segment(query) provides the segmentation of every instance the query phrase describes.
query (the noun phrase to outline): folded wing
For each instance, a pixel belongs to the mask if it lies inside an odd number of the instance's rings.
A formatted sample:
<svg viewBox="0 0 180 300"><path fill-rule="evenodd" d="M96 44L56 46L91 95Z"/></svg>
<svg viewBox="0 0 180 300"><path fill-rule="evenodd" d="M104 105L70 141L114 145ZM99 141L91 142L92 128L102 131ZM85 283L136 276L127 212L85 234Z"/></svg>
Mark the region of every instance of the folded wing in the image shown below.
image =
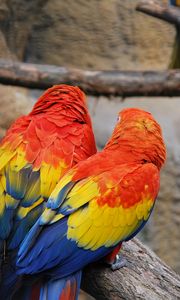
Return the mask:
<svg viewBox="0 0 180 300"><path fill-rule="evenodd" d="M23 243L20 250L18 266L21 270L18 272L33 273L39 272L55 268L63 277L78 270L88 263L102 257L108 253L120 242L128 240L138 232L144 225L148 219L153 207L155 199L159 189L159 170L151 163L142 165L123 165L114 169L74 182L73 180L76 169L73 170L64 177L56 187L51 196L48 202L48 207L32 229ZM36 237L32 244L32 235Z"/></svg>

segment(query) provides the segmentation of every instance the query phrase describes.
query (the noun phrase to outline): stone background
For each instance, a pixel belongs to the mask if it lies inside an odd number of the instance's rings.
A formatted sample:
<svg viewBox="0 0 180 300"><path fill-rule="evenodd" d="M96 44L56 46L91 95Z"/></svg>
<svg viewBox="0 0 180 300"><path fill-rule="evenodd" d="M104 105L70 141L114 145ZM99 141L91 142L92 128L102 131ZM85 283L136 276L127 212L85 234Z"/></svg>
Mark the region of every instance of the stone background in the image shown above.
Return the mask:
<svg viewBox="0 0 180 300"><path fill-rule="evenodd" d="M134 10L138 0L128 0L124 1L114 0L92 0L88 1L82 0L78 0L74 1L70 0L63 1L55 0L0 0L0 57L16 59L17 58L21 61L44 63L95 69L145 69L154 68L159 69L166 68L169 62L174 38L174 28L166 23L144 15Z"/></svg>
<svg viewBox="0 0 180 300"><path fill-rule="evenodd" d="M144 15L135 11L136 0L119 1L115 0L95 0L87 1L79 0L73 1L43 0L0 0L0 58L30 62L52 64L90 69L164 69L168 67L172 51L175 31L173 27L163 22ZM162 173L161 189L153 215L141 238L153 248L157 253L163 259L177 271L180 272L180 172L180 98L136 98L126 99L122 102L120 98L88 97L98 146L102 148L111 133L116 119L117 112L122 108L136 106L152 112L162 126L168 152L168 161ZM0 85L0 137L4 135L5 131L18 116L29 112L36 99L42 91L31 90L20 88Z"/></svg>

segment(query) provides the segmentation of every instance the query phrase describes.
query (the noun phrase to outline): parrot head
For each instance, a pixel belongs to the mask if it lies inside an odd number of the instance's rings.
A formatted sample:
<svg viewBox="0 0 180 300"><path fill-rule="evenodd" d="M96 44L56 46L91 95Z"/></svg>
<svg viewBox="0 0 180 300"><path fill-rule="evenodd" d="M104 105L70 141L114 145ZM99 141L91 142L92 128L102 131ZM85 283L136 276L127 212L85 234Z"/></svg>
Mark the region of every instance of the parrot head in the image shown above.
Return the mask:
<svg viewBox="0 0 180 300"><path fill-rule="evenodd" d="M123 148L127 155L127 157L135 156L137 157L137 160L148 162L152 162L160 169L164 163L166 158L166 150L162 135L161 126L158 124L150 113L137 108L129 108L123 110L119 113L118 120L112 135L112 139L107 143L106 148L114 148L120 147L121 152Z"/></svg>
<svg viewBox="0 0 180 300"><path fill-rule="evenodd" d="M69 85L62 84L60 85L56 85L52 87L45 91L43 95L39 98L37 102L34 106L30 115L34 115L44 113L48 113L56 115L62 115L68 117L74 118L75 121L79 121L81 123L90 123L89 115L88 113L85 95L78 87L71 86Z"/></svg>

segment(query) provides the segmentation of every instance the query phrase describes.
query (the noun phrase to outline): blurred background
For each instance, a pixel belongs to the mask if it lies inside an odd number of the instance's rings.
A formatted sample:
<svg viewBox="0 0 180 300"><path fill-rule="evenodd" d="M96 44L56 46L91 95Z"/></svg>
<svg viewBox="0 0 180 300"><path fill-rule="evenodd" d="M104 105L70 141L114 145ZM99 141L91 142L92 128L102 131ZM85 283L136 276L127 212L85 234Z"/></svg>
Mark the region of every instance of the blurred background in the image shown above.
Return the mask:
<svg viewBox="0 0 180 300"><path fill-rule="evenodd" d="M74 1L68 0L64 1L54 0L0 0L0 58L32 63L49 64L61 66L95 70L166 70L172 65L176 33L175 27L155 18L143 14L135 10L138 1L134 0L121 1L117 0L78 0ZM111 134L114 125L116 121L118 111L125 107L137 107L142 108L153 113L154 117L158 120L162 127L167 147L168 155L167 163L162 172L161 188L154 212L149 223L139 237L169 265L180 274L180 133L180 97L135 97L123 99L117 97L91 96L87 95L98 147L102 148ZM0 137L4 135L5 131L17 117L30 111L35 101L42 91L4 85L0 84Z"/></svg>

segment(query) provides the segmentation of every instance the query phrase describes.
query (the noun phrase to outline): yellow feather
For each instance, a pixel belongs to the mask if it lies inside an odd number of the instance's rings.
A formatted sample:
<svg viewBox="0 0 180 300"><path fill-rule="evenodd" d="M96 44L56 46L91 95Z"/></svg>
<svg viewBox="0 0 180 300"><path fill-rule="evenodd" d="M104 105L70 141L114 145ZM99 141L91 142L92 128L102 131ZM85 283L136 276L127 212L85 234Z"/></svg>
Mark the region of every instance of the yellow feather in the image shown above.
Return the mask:
<svg viewBox="0 0 180 300"><path fill-rule="evenodd" d="M98 206L96 201L90 201L88 206L89 214L92 215L99 209L99 206Z"/></svg>
<svg viewBox="0 0 180 300"><path fill-rule="evenodd" d="M132 226L125 226L123 231L122 232L120 236L120 239L123 240L127 238L131 233L132 235L133 230L132 232Z"/></svg>
<svg viewBox="0 0 180 300"><path fill-rule="evenodd" d="M100 247L99 240L101 236L103 233L103 228L100 228L102 229L95 232L94 231L92 227L91 230L91 234L90 236L91 238L89 242L86 246L86 249L91 249L93 251L99 248Z"/></svg>
<svg viewBox="0 0 180 300"><path fill-rule="evenodd" d="M137 218L136 213L136 206L133 206L133 207L126 209L125 210L125 216L128 227L129 226L133 224Z"/></svg>
<svg viewBox="0 0 180 300"><path fill-rule="evenodd" d="M70 239L76 239L77 241L81 241L83 240L84 242L84 237L82 240L81 238L88 230L91 225L91 222L88 218L87 221L83 223L83 226L73 227L69 226L69 219L72 217L70 216L68 220L68 225L67 238Z"/></svg>
<svg viewBox="0 0 180 300"><path fill-rule="evenodd" d="M103 222L104 226L108 227L106 226L112 226L113 221L114 219L114 215L109 214L109 211L113 209L111 208L107 208L109 209L105 210L105 212L103 216Z"/></svg>
<svg viewBox="0 0 180 300"><path fill-rule="evenodd" d="M18 205L19 201L14 199L14 198L7 194L6 193L5 198L6 207L16 207Z"/></svg>
<svg viewBox="0 0 180 300"><path fill-rule="evenodd" d="M30 199L37 199L38 195L39 197L41 193L40 192L40 179L38 178L33 186L32 184L29 189L28 188L24 197L27 202Z"/></svg>
<svg viewBox="0 0 180 300"><path fill-rule="evenodd" d="M86 183L84 184L82 192L80 189L80 192L78 194L74 194L70 192L68 195L68 200L66 201L66 205L75 208L77 208L87 203L94 198L96 198L99 194L99 190L98 185L96 182L92 181L91 180L91 184L89 190L85 189ZM88 187L89 186L89 182L87 182Z"/></svg>
<svg viewBox="0 0 180 300"><path fill-rule="evenodd" d="M3 171L3 175L2 173L1 181L4 191L6 191L6 178L4 173L4 169Z"/></svg>
<svg viewBox="0 0 180 300"><path fill-rule="evenodd" d="M112 225L115 227L119 227L120 223L119 210L118 208L115 208L114 216L112 221Z"/></svg>
<svg viewBox="0 0 180 300"><path fill-rule="evenodd" d="M82 245L83 248L87 250L91 248L92 246L93 248L94 243L94 239L96 234L94 230L94 228L90 227L89 226L88 232L87 230L86 234L83 235L83 239L78 242L79 247L80 246Z"/></svg>
<svg viewBox="0 0 180 300"><path fill-rule="evenodd" d="M68 225L70 226L77 227L81 225L85 222L87 218L87 214L86 209L80 209L78 210L71 215L71 218L68 219Z"/></svg>
<svg viewBox="0 0 180 300"><path fill-rule="evenodd" d="M136 209L136 213L138 220L142 220L143 218L144 213L143 209L143 205L142 200L141 202L137 204Z"/></svg>
<svg viewBox="0 0 180 300"><path fill-rule="evenodd" d="M82 227L84 226L80 227L72 227L68 226L67 237L69 239L74 239L72 240L76 239L74 240L79 241L82 235L84 235L87 231L88 230L86 226Z"/></svg>
<svg viewBox="0 0 180 300"><path fill-rule="evenodd" d="M76 222L74 219L74 224L73 228L74 227L76 232L76 236L78 236L78 239L82 237L84 233L88 231L88 230L91 226L92 224L92 220L89 218L85 218L87 219L83 222L83 226L78 226L77 227ZM71 214L68 220L68 225L69 227L69 222L71 222L71 217L73 217L73 213L72 216Z"/></svg>
<svg viewBox="0 0 180 300"><path fill-rule="evenodd" d="M115 244L115 242L117 239L119 235L119 230L117 228L113 228L110 236L109 237L109 238L106 243L105 246L108 247L109 247Z"/></svg>
<svg viewBox="0 0 180 300"><path fill-rule="evenodd" d="M0 177L0 194L1 196L4 192L5 191L5 187L3 183L4 179L3 181L3 178L4 177L1 172Z"/></svg>
<svg viewBox="0 0 180 300"><path fill-rule="evenodd" d="M85 180L82 186L83 191L81 194L81 189L80 184L77 188L76 193L70 192L68 196L73 196L68 199L67 204L73 205L73 207L77 207L86 203L88 198L89 204L85 210L81 209L70 215L68 222L68 237L76 241L80 247L94 251L102 246L109 247L115 245L119 242L125 240L128 236L132 235L135 230L137 230L143 220L147 218L149 213L149 209L152 207L153 201L147 197L143 199L137 204L132 207L126 208L121 207L123 206L115 207L110 207L106 204L103 206L99 206L97 201L98 197L97 194L99 193L98 186L92 182L93 190L91 192L91 184L87 183L88 187L86 191L85 187L86 183ZM79 204L72 204L75 200ZM90 191L87 195L87 190ZM77 195L79 195L79 200L77 196Z"/></svg>
<svg viewBox="0 0 180 300"><path fill-rule="evenodd" d="M61 175L61 171L62 171L61 167L55 168L52 166L45 163L41 166L40 173L41 189L41 193L44 197L48 198L54 189L58 182Z"/></svg>
<svg viewBox="0 0 180 300"><path fill-rule="evenodd" d="M139 223L139 220L136 218L134 222L131 226L129 232L129 234L131 234L135 231L136 231L139 226L138 227ZM126 237L127 237L127 236L126 235Z"/></svg>
<svg viewBox="0 0 180 300"><path fill-rule="evenodd" d="M26 207L20 207L18 211L17 215L21 220L22 218L23 220L24 216L25 218L28 213L30 209L29 207L25 208Z"/></svg>
<svg viewBox="0 0 180 300"><path fill-rule="evenodd" d="M96 203L96 209L93 213L89 214L91 219L93 220L93 221L98 219L102 217L103 217L103 211L104 211L103 207L99 207Z"/></svg>
<svg viewBox="0 0 180 300"><path fill-rule="evenodd" d="M60 168L65 169L67 169L67 165L64 160L61 159L59 162Z"/></svg>
<svg viewBox="0 0 180 300"><path fill-rule="evenodd" d="M102 230L99 230L95 232L93 238L90 243L89 245L90 249L94 251L99 248L101 244L100 241L100 240L102 236L104 231L103 232L103 227Z"/></svg>
<svg viewBox="0 0 180 300"><path fill-rule="evenodd" d="M62 219L63 217L64 219L64 215L60 214L59 214L55 215L55 216L50 223L51 224L52 224Z"/></svg>
<svg viewBox="0 0 180 300"><path fill-rule="evenodd" d="M10 163L10 167L12 171L14 171L18 172L27 165L28 162L27 161L25 158L25 154L24 151L23 151L19 149L17 152L17 154L11 159Z"/></svg>
<svg viewBox="0 0 180 300"><path fill-rule="evenodd" d="M44 200L45 199L41 198L39 200L34 203L34 204L29 207L20 207L18 210L17 215L22 219L34 208L43 202Z"/></svg>
<svg viewBox="0 0 180 300"><path fill-rule="evenodd" d="M144 215L144 220L147 220L149 216L150 210L152 209L153 203L153 199L152 199L146 198L148 199L144 199L143 203Z"/></svg>
<svg viewBox="0 0 180 300"><path fill-rule="evenodd" d="M112 230L111 226L107 227L102 227L102 230L100 231L101 235L98 241L97 246L97 247L101 247L102 245L106 245L106 243L109 239L111 235L112 231Z"/></svg>
<svg viewBox="0 0 180 300"><path fill-rule="evenodd" d="M70 182L74 174L74 169L73 171L69 171L67 175L63 176L54 189L51 195L52 200L54 198L55 200L58 195L60 190L62 190L63 187Z"/></svg>
<svg viewBox="0 0 180 300"><path fill-rule="evenodd" d="M56 211L46 208L41 216L41 219L44 224L46 224L52 221L56 214Z"/></svg>
<svg viewBox="0 0 180 300"><path fill-rule="evenodd" d="M15 156L16 152L13 152L8 150L4 150L0 156L0 169L2 170L11 159Z"/></svg>
<svg viewBox="0 0 180 300"><path fill-rule="evenodd" d="M96 227L100 227L101 226L102 228L102 221L101 217L99 217L93 220L93 225Z"/></svg>
<svg viewBox="0 0 180 300"><path fill-rule="evenodd" d="M68 228L67 235L67 239L72 240L77 240L74 228L69 226Z"/></svg>
<svg viewBox="0 0 180 300"><path fill-rule="evenodd" d="M0 216L2 216L4 212L5 206L5 196L3 193L0 198Z"/></svg>
<svg viewBox="0 0 180 300"><path fill-rule="evenodd" d="M85 180L82 180L75 185L70 193L70 195L71 197L79 193L79 192L81 193L87 191L90 187L91 189L92 181L93 180L88 180L87 182L87 179L83 179Z"/></svg>
<svg viewBox="0 0 180 300"><path fill-rule="evenodd" d="M123 227L126 225L126 218L124 212L124 210L121 205L119 208L119 224L122 228Z"/></svg>

